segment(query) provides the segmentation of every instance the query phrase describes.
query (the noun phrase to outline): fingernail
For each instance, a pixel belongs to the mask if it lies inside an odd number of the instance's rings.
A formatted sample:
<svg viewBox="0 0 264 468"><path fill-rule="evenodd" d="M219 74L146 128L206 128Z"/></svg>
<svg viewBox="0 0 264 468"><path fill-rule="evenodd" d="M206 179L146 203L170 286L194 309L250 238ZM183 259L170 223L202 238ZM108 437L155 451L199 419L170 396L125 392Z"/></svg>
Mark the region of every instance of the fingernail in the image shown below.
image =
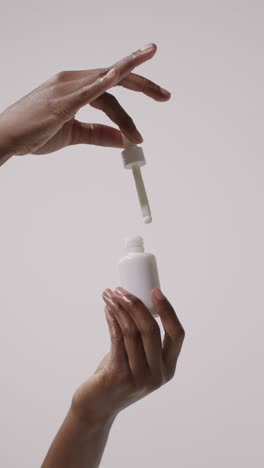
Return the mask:
<svg viewBox="0 0 264 468"><path fill-rule="evenodd" d="M120 287L119 287L114 290L114 294L116 294L120 296L124 296L127 292L124 288Z"/></svg>
<svg viewBox="0 0 264 468"><path fill-rule="evenodd" d="M171 95L171 93L165 89L161 87L160 86L160 91L164 96L169 98Z"/></svg>
<svg viewBox="0 0 264 468"><path fill-rule="evenodd" d="M112 299L112 291L109 289L106 290L105 289L102 295L104 297L110 299Z"/></svg>
<svg viewBox="0 0 264 468"><path fill-rule="evenodd" d="M114 298L110 298L108 297L103 295L103 299L105 302L109 307L109 308L114 309L116 306L116 298L112 297Z"/></svg>
<svg viewBox="0 0 264 468"><path fill-rule="evenodd" d="M140 132L136 129L135 129L133 133L133 136L137 143L142 143L144 141L142 136Z"/></svg>
<svg viewBox="0 0 264 468"><path fill-rule="evenodd" d="M153 293L155 297L157 300L161 300L165 299L165 296L159 288L155 288Z"/></svg>
<svg viewBox="0 0 264 468"><path fill-rule="evenodd" d="M149 43L151 44L148 44L139 50L142 52L146 52L152 50L154 48L154 44L153 43Z"/></svg>

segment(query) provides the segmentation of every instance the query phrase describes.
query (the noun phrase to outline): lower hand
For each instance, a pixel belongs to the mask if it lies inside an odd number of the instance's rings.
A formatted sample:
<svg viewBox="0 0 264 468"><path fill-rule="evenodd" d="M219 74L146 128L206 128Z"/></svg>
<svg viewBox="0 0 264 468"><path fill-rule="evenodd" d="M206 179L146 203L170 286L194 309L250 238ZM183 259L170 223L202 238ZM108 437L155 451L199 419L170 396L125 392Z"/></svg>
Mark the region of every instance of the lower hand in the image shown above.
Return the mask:
<svg viewBox="0 0 264 468"><path fill-rule="evenodd" d="M104 112L132 142L140 144L143 140L132 119L121 106L116 98L106 91L111 88L118 85L128 89L141 92L157 101L165 101L169 99L170 93L151 81L142 76L132 73L133 69L153 57L157 48L153 43L149 46L126 57L109 67L98 69L79 71L65 71L59 73L17 102L0 114L0 160L12 155L43 154L54 152L68 145L81 143L117 147L123 147L121 132L115 128L104 125L79 122L75 117L78 110L87 104Z"/></svg>
<svg viewBox="0 0 264 468"><path fill-rule="evenodd" d="M171 304L158 289L152 290L152 301L160 317L165 333L162 343L159 325L142 302L134 296L121 288L117 288L114 292L108 289L104 291L103 298L106 303L105 312L111 339L111 350L102 361L94 374L75 391L71 408L80 419L90 421L96 426L115 418L120 411L165 384L174 376L177 360L179 356L184 338L184 331Z"/></svg>

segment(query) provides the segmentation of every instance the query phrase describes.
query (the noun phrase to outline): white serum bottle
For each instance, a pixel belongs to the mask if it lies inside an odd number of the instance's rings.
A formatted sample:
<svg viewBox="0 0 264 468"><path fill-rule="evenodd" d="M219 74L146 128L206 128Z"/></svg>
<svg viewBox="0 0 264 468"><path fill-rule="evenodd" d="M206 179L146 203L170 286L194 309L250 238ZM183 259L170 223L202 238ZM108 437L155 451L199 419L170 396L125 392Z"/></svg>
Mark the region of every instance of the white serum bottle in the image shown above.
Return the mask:
<svg viewBox="0 0 264 468"><path fill-rule="evenodd" d="M151 300L151 290L154 288L160 288L160 283L155 255L144 251L144 247L143 238L140 236L135 236L126 239L126 255L120 259L119 264L120 285L129 292L139 298L146 306L154 317L159 315L156 312Z"/></svg>

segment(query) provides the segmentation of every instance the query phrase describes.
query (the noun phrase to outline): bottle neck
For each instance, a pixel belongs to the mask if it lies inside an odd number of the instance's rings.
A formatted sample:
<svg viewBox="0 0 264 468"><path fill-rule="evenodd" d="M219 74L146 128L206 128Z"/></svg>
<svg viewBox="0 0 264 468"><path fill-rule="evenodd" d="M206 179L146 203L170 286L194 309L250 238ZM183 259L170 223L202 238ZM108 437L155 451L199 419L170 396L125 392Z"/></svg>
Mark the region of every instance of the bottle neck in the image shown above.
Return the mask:
<svg viewBox="0 0 264 468"><path fill-rule="evenodd" d="M144 248L136 247L132 247L134 248L130 247L132 248L127 249L127 254L136 253L144 253Z"/></svg>
<svg viewBox="0 0 264 468"><path fill-rule="evenodd" d="M140 236L136 236L134 237L128 238L126 241L126 249L128 254L133 253L143 253L144 251L144 247L143 238Z"/></svg>

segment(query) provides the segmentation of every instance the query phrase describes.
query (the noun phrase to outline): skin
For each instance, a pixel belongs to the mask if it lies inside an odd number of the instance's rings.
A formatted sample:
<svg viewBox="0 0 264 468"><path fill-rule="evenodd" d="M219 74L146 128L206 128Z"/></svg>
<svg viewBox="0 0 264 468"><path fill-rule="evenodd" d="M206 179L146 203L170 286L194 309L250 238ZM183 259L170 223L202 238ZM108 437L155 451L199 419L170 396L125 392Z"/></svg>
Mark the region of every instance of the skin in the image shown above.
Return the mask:
<svg viewBox="0 0 264 468"><path fill-rule="evenodd" d="M81 144L89 144L113 147L123 147L121 132L134 143L141 143L143 139L132 119L123 108L118 101L108 90L116 86L121 86L127 89L143 93L157 101L167 101L170 97L170 93L145 77L133 73L134 69L154 56L157 49L156 45L151 44L145 48L135 52L108 67L98 69L79 71L63 71L54 76L0 114L0 162L5 162L10 156L33 154L40 155L54 152L68 145ZM103 111L120 129L95 123L84 123L77 120L74 115L86 104Z"/></svg>
<svg viewBox="0 0 264 468"><path fill-rule="evenodd" d="M42 464L42 468L95 468L99 466L112 424L121 411L171 380L174 375L184 336L184 331L172 306L159 289L152 290L152 301L160 317L165 334L162 342L159 325L140 300L120 287L113 291L106 289L102 295L105 302L105 313L111 341L111 349L101 362L93 375L78 387L74 393L69 410ZM167 101L170 97L170 93L148 79L133 72L135 68L155 56L157 48L153 43L142 49L135 52L108 67L92 70L60 72L0 114L0 165L13 156L20 156L30 154L46 154L54 152L68 145L81 144L89 144L122 148L123 144L121 133L134 143L141 143L143 139L132 119L108 90L116 86L121 86L129 90L140 92L160 102ZM119 128L93 123L84 123L77 120L75 116L80 109L87 104L104 112Z"/></svg>
<svg viewBox="0 0 264 468"><path fill-rule="evenodd" d="M78 387L73 396L71 407L61 427L52 444L41 468L61 467L66 468L95 468L99 466L111 427L117 416L122 410L156 390L173 378L184 338L184 331L171 304L159 289L152 290L152 301L159 315L165 334L162 342L161 338L160 327L155 319L141 301L136 297L119 287L114 292L107 288L102 295L106 304L105 311L111 342L111 349L101 362L93 375L85 382Z"/></svg>

